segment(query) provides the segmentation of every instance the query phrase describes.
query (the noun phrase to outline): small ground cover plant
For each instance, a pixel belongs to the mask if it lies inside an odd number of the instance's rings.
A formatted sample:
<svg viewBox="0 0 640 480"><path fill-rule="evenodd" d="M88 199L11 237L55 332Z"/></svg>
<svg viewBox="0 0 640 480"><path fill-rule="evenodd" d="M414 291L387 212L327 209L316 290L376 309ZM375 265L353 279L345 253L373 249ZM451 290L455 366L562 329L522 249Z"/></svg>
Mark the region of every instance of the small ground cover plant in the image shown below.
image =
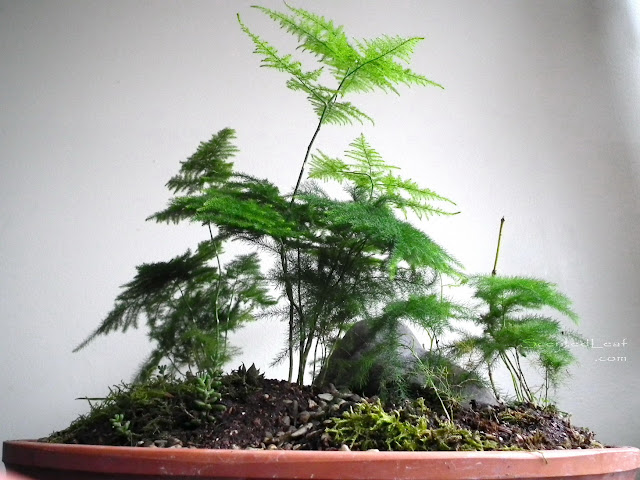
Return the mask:
<svg viewBox="0 0 640 480"><path fill-rule="evenodd" d="M411 57L422 37L385 36L362 40L349 39L343 28L317 14L286 4L283 11L255 7L298 40L298 48L316 61L310 66L278 50L238 19L240 28L251 39L262 66L284 73L288 89L304 94L317 117L309 129L309 142L300 155L300 169L286 193L269 181L235 169L236 131L223 128L198 147L166 185L174 195L167 206L148 219L168 223L193 222L203 225L204 238L196 248L167 261L140 265L133 280L125 285L111 312L77 350L99 336L147 324L154 349L137 373L135 383L108 396L104 407L96 408L122 442L135 443L138 428L133 414L117 402L119 391L153 405L157 395L170 395L185 422L193 427L217 421L236 405L224 405L225 394L239 394L232 381L221 380L221 371L235 352L228 335L249 321L268 316L288 324L285 347L274 353L275 360L289 362L288 382L302 389L306 379L315 380L345 333L358 321L367 321L386 338L386 347L358 360L352 369L366 376L375 356L386 355L389 367L401 363L394 346L399 325L408 324L424 332L430 339L429 351L451 361L465 359L475 373L486 377L497 398L501 397L493 376L499 363L511 376L516 399L526 405L543 405L575 359L567 346L567 338L580 338L547 313L553 310L573 321L578 321L568 298L551 283L534 278L491 275L467 276L461 263L416 225L434 215L456 215L455 202L402 176L398 168L385 160L364 135L356 136L339 159L315 148L324 126L374 123L371 117L352 102L353 94L380 91L398 94L403 87L443 87L409 68ZM376 428L394 428L403 438L392 440L381 434L389 448L497 448L501 445L492 432L488 438L452 422L460 407L441 362L438 368L422 365L426 388L438 401L423 408L424 412L434 410L441 420L397 409L407 389L389 389L388 410L374 399L344 412L339 407L334 411L343 416L317 438L369 448L381 448L372 440L350 437L365 414L378 416ZM444 296L442 284L471 284L478 307L471 308ZM480 326L480 334L467 334L447 345L446 338L457 331L453 321L467 320ZM229 258L224 255L225 242L238 241L259 252ZM526 360L541 370L543 383L539 386L527 377ZM245 378L245 396L255 372L240 368L233 373L235 379ZM324 182L340 183L345 193L340 199L327 193ZM269 255L274 266L265 271L260 262ZM389 382L400 382L393 368L388 368ZM448 435L446 439L432 437L438 430ZM287 428L303 428L294 419ZM153 435L170 430L161 425Z"/></svg>

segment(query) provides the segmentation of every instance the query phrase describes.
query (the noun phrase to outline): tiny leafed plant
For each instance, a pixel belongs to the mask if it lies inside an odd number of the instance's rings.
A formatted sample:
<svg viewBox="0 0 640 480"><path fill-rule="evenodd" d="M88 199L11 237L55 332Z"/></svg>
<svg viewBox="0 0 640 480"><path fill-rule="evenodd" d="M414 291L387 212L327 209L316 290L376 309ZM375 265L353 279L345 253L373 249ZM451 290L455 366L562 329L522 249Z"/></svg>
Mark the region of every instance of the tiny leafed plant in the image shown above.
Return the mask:
<svg viewBox="0 0 640 480"><path fill-rule="evenodd" d="M433 215L458 214L453 201L401 175L362 134L355 137L340 158L314 149L324 126L374 123L371 117L350 101L354 93L381 91L397 93L404 86L441 86L408 67L420 37L383 36L366 40L351 40L340 26L316 14L286 4L285 12L255 7L298 40L298 50L307 52L316 63L310 66L279 50L251 30L238 16L239 26L252 42L263 66L286 74L286 87L304 94L318 119L309 128L309 141L300 155L300 167L289 192L282 192L274 183L237 170L232 160L237 152L235 131L225 127L197 148L167 185L173 195L167 206L148 219L168 223L192 222L202 224L206 237L196 248L165 262L141 264L133 280L124 285L112 311L76 351L101 335L147 325L154 349L137 373L135 385L126 387L127 395L110 395L93 413L105 417L120 440L133 441L142 427L139 418L153 426L155 421L134 408L125 412L123 402L134 397L154 411L169 397L190 427L215 421L224 409L219 373L237 350L229 343L229 334L258 317L272 317L287 323L287 338L274 361L289 361L288 382L303 385L306 375L318 380L342 337L358 322L367 321L382 338L377 347L346 367L354 376L369 377L376 359L383 358L382 383L398 399L408 394L398 349L400 324L410 324L428 335L431 362L418 357L425 389L431 391L445 419L435 421L424 404L414 404L411 415L366 401L334 421L328 431L336 441L360 448L399 449L491 449L498 445L490 438L454 424L454 410L460 406L452 384L451 360L438 355L445 350L475 359L478 372L485 371L497 396L493 373L499 360L511 375L517 400L536 402L547 395L574 359L563 340L569 335L556 319L534 312L547 307L577 321L568 299L549 283L537 279L479 276L468 278L461 264L416 225ZM265 380L253 365L248 369L243 366L229 376L228 385L248 398ZM444 284L471 283L482 305L472 311L442 294ZM468 334L446 349L445 336L455 331L453 320L472 320L483 329L477 336ZM545 390L542 396L526 381L522 360L534 360L543 369ZM229 259L224 254L224 243L236 241L248 246L252 252ZM335 182L343 186L345 194L338 199L324 190L322 182ZM273 267L264 272L260 261L269 256ZM174 379L175 374L184 376L184 384ZM161 375L152 374L163 363Z"/></svg>

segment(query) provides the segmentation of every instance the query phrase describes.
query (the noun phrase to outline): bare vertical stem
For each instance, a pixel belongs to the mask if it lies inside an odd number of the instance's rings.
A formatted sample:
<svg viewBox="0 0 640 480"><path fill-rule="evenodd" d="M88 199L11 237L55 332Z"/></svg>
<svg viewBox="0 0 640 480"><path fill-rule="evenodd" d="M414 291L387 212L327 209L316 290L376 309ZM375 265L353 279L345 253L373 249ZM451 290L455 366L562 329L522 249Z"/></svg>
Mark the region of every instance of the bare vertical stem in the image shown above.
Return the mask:
<svg viewBox="0 0 640 480"><path fill-rule="evenodd" d="M503 226L505 221L504 217L501 218L501 219L498 239L496 252L493 269L492 272L492 276L496 276L497 272L497 266L500 248L501 243Z"/></svg>

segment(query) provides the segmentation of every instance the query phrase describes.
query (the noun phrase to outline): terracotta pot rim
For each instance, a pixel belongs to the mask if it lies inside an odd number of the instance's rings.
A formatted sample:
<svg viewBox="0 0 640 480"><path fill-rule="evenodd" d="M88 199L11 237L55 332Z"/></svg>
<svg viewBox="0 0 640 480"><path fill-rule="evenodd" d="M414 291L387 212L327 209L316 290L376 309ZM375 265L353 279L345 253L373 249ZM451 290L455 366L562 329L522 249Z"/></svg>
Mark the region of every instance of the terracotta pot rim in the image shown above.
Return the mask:
<svg viewBox="0 0 640 480"><path fill-rule="evenodd" d="M179 475L207 478L217 477L255 479L260 478L346 480L374 478L380 480L425 478L425 471L432 478L444 480L462 479L553 478L561 476L598 475L605 473L626 472L640 468L640 450L633 447L570 450L461 452L373 452L254 450L179 449L52 444L29 440L5 441L3 447L3 460L8 467L12 465L116 474ZM270 474L264 474L268 467Z"/></svg>

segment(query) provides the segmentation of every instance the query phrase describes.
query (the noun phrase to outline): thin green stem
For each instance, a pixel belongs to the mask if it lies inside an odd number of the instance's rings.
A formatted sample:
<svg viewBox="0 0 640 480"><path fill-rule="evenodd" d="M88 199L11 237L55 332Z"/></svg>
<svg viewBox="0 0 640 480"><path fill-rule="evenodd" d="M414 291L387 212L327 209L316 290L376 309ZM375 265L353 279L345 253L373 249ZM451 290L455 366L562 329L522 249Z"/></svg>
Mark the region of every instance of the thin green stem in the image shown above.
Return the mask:
<svg viewBox="0 0 640 480"><path fill-rule="evenodd" d="M492 272L492 276L496 276L497 272L497 267L498 261L501 242L502 236L503 227L505 220L504 216L501 219L498 238L496 252L493 269Z"/></svg>

